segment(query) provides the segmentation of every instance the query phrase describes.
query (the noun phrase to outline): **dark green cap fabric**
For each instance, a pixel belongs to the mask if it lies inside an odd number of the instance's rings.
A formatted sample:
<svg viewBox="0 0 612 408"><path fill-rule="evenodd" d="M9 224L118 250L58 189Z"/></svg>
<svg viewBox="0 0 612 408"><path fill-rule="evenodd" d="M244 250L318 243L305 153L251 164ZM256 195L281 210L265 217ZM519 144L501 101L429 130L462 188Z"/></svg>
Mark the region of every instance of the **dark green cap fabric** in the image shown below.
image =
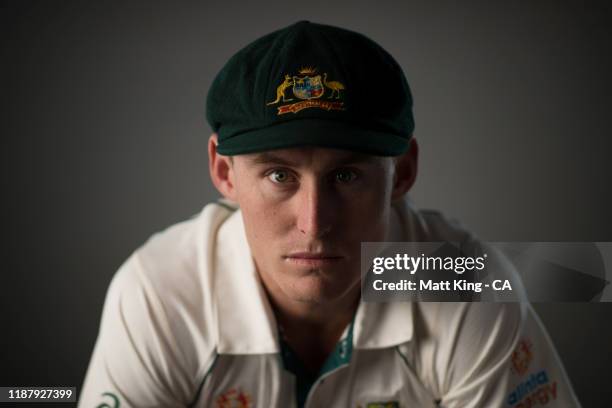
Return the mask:
<svg viewBox="0 0 612 408"><path fill-rule="evenodd" d="M375 155L390 156L402 154L407 150L414 127L410 89L400 67L390 54L373 41L361 34L336 27L301 21L258 39L241 50L230 59L214 80L207 97L207 119L211 127L218 135L218 153L225 155L236 155L275 149L303 146L318 146L356 151Z"/></svg>

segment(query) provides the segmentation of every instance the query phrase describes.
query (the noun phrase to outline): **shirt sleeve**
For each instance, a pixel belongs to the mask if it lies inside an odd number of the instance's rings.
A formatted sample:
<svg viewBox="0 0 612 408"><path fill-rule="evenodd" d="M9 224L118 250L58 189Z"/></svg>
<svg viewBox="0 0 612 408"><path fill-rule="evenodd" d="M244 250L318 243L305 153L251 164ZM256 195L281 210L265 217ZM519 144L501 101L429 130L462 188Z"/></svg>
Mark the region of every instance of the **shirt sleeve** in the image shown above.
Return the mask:
<svg viewBox="0 0 612 408"><path fill-rule="evenodd" d="M185 358L181 353L177 340L173 335L166 308L151 284L147 279L135 254L121 267L112 280L107 293L103 309L100 329L79 399L78 407L99 407L110 408L167 406L172 407L187 406L194 391L193 380L183 364Z"/></svg>
<svg viewBox="0 0 612 408"><path fill-rule="evenodd" d="M505 396L504 407L513 408L526 408L539 406L552 408L579 407L580 405L575 395L560 359L543 325L533 309L528 304L525 321L521 334L511 355L508 365L510 372L508 386Z"/></svg>
<svg viewBox="0 0 612 408"><path fill-rule="evenodd" d="M544 407L551 408L572 408L580 406L563 368L560 360L543 326L528 303L471 303L458 315L461 322L456 335L441 353L445 367L444 373L439 381L442 397L439 405L446 408L491 407L516 408Z"/></svg>

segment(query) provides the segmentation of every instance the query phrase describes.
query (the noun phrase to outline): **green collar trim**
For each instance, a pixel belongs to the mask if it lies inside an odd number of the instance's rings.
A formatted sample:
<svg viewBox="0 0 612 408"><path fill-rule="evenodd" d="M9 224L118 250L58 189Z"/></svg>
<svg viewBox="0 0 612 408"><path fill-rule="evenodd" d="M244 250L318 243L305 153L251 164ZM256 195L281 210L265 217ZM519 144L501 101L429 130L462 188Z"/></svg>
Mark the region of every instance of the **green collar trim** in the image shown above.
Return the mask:
<svg viewBox="0 0 612 408"><path fill-rule="evenodd" d="M222 207L223 207L233 212L237 210L237 207L233 205L228 200L224 199L218 199L215 203Z"/></svg>
<svg viewBox="0 0 612 408"><path fill-rule="evenodd" d="M297 407L302 408L304 405L309 392L316 381L326 374L344 365L349 364L352 355L353 347L353 335L354 319L350 324L347 336L339 341L336 345L334 349L327 358L320 371L317 375L311 374L300 360L297 355L283 339L279 332L279 341L281 353L281 358L284 369L295 375L296 379L296 391Z"/></svg>

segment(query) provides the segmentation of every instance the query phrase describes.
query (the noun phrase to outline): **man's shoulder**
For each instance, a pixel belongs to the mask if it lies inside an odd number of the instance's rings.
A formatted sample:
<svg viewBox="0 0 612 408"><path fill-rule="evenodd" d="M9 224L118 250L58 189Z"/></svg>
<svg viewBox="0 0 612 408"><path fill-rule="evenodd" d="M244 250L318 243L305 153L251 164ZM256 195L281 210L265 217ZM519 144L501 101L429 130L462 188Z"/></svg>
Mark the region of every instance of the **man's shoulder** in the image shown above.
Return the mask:
<svg viewBox="0 0 612 408"><path fill-rule="evenodd" d="M235 211L224 203L212 203L205 206L202 211L189 219L173 225L153 235L127 259L114 276L109 289L109 295L129 299L143 299L146 304L141 305L142 301L131 301L134 310L144 307L148 304L156 304L169 321L178 323L184 319L210 320L212 316L203 316L212 309L206 306L212 299L211 289L212 273L210 260L215 256L218 231L224 223Z"/></svg>
<svg viewBox="0 0 612 408"><path fill-rule="evenodd" d="M515 332L521 328L528 312L526 304L518 302L491 303L487 302L416 302L414 308L415 318L422 323L424 329L423 333L427 333L441 339L445 339L452 343L454 336L466 335L471 337L478 333L486 339L493 328L508 333Z"/></svg>
<svg viewBox="0 0 612 408"><path fill-rule="evenodd" d="M210 259L216 252L218 231L235 211L224 203L212 203L205 206L201 212L187 220L173 225L153 235L127 259L115 274L109 287L105 309L111 320L116 313L132 317L134 331L146 333L151 326L157 328L156 336L171 338L173 343L179 344L184 351L197 347L193 352L204 355L210 351L214 341L214 323L212 283L213 277ZM194 344L192 338L202 339L200 343Z"/></svg>
<svg viewBox="0 0 612 408"><path fill-rule="evenodd" d="M129 257L114 275L106 295L99 334L81 399L82 406L96 404L102 391L112 389L120 395L140 401L139 406L184 406L193 399L199 385L214 361L217 343L216 318L212 304L211 274L204 259L214 252L217 230L234 211L221 204L208 204L198 215L155 234Z"/></svg>
<svg viewBox="0 0 612 408"><path fill-rule="evenodd" d="M418 208L407 198L395 202L393 206L398 217L397 224L403 226L403 231L395 232L401 234L401 240L411 241L432 242L439 242L443 241L461 243L477 240L475 234L457 220L446 215L439 210Z"/></svg>
<svg viewBox="0 0 612 408"><path fill-rule="evenodd" d="M155 233L137 250L140 252L147 252L154 256L156 252L170 250L179 255L183 254L186 250L190 249L200 241L215 234L218 229L228 217L234 213L237 209L227 202L219 200L205 205L202 210L191 217L175 224L171 225L163 230Z"/></svg>
<svg viewBox="0 0 612 408"><path fill-rule="evenodd" d="M143 269L152 279L167 280L173 280L180 276L188 274L199 274L201 262L214 251L219 228L236 210L227 203L220 200L206 205L199 213L184 221L174 224L163 230L154 234L139 248L135 251L134 256L138 257Z"/></svg>

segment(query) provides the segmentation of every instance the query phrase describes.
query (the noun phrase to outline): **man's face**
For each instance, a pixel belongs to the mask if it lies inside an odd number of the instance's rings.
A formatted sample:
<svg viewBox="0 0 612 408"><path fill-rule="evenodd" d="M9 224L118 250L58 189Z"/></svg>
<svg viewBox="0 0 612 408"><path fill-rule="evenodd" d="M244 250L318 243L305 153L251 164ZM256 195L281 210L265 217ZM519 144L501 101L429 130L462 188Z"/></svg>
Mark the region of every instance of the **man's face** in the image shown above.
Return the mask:
<svg viewBox="0 0 612 408"><path fill-rule="evenodd" d="M235 189L235 198L242 211L247 237L257 269L269 290L294 301L322 304L332 302L358 290L360 279L360 243L364 241L381 241L385 239L389 221L394 171L394 159L323 148L295 148L252 154L234 156L229 173Z"/></svg>

